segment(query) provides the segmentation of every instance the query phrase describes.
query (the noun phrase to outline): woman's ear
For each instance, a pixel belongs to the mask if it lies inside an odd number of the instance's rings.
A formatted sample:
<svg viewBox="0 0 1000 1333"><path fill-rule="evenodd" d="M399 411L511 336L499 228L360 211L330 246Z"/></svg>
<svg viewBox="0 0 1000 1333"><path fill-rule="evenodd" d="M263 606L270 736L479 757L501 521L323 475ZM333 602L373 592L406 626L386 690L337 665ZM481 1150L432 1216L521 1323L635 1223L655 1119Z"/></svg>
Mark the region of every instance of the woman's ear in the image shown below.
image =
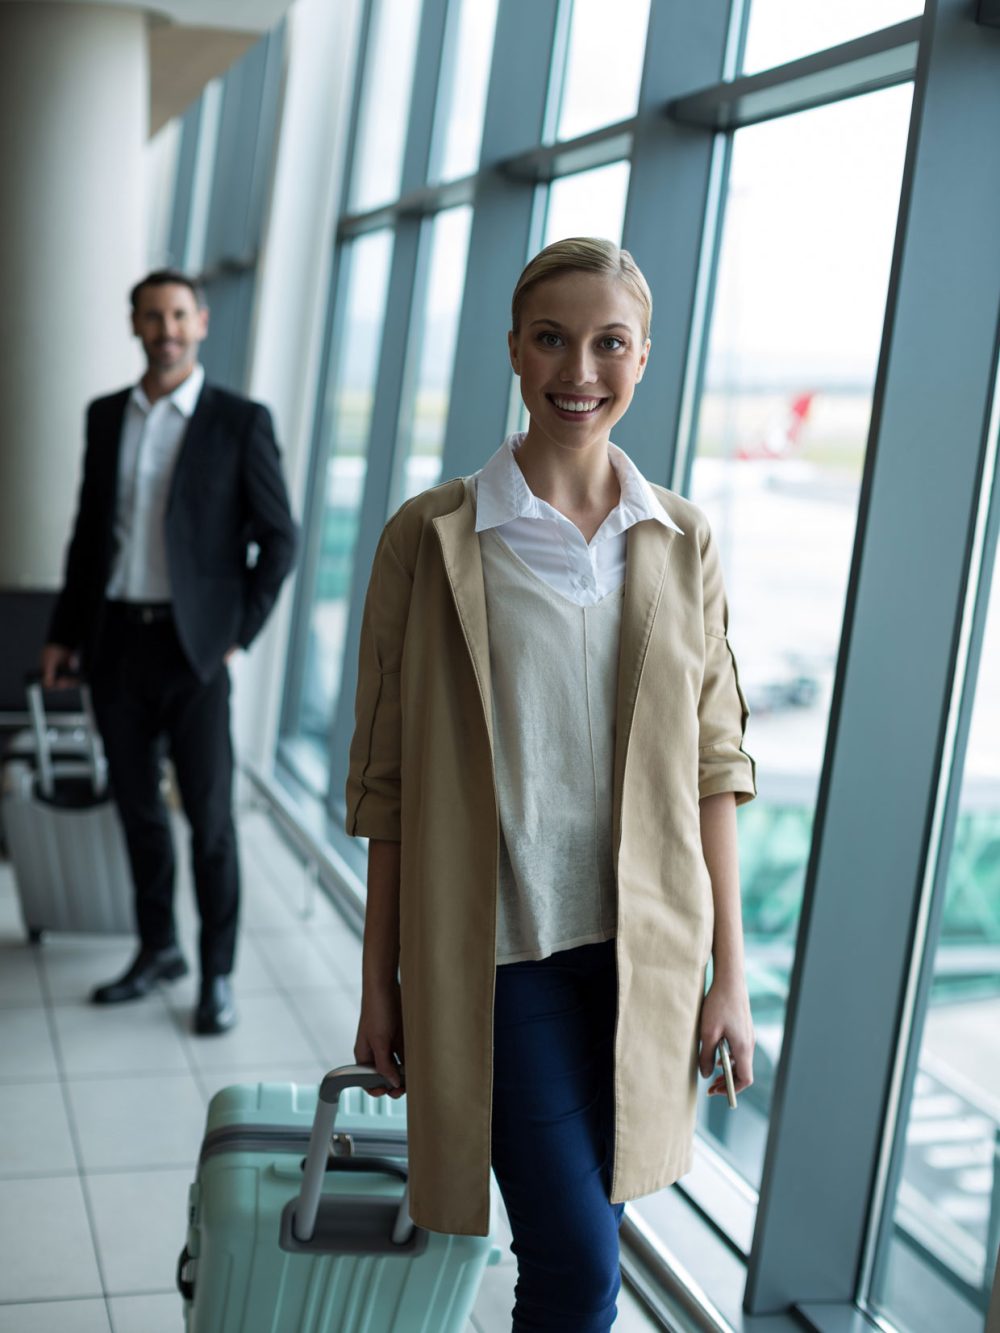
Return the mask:
<svg viewBox="0 0 1000 1333"><path fill-rule="evenodd" d="M520 360L518 348L517 337L511 329L507 336L509 357L512 368L516 375L520 376Z"/></svg>
<svg viewBox="0 0 1000 1333"><path fill-rule="evenodd" d="M648 359L651 346L651 340L647 338L644 344L637 367L636 376L636 383L640 382L644 373Z"/></svg>

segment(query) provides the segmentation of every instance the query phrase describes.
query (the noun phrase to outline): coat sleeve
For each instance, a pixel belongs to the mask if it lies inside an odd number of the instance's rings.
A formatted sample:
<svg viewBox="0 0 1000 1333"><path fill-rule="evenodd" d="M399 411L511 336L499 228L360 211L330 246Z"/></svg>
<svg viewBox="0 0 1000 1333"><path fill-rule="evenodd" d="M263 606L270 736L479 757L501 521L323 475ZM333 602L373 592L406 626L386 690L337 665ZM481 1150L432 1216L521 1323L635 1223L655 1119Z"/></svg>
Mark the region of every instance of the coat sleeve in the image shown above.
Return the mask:
<svg viewBox="0 0 1000 1333"><path fill-rule="evenodd" d="M702 550L703 601L705 626L705 664L699 706L699 799L730 790L735 793L737 805L752 800L756 794L755 763L742 747L749 711L739 682L736 662L727 638L728 612L719 557L710 533Z"/></svg>
<svg viewBox="0 0 1000 1333"><path fill-rule="evenodd" d="M270 415L264 406L254 405L244 457L243 478L247 509L245 536L258 546L257 564L246 571L246 592L243 618L236 639L242 647L247 648L261 629L274 604L282 582L294 564L298 534L290 509Z"/></svg>
<svg viewBox="0 0 1000 1333"><path fill-rule="evenodd" d="M63 586L54 606L47 635L48 641L73 649L79 648L89 632L93 618L97 612L104 590L100 585L101 569L99 555L102 545L102 507L97 452L92 425L94 409L93 403L87 413L86 447L76 515L65 558Z"/></svg>
<svg viewBox="0 0 1000 1333"><path fill-rule="evenodd" d="M346 828L349 835L401 842L401 660L413 579L393 546L390 523L378 544L368 588L361 630L354 730L346 789Z"/></svg>

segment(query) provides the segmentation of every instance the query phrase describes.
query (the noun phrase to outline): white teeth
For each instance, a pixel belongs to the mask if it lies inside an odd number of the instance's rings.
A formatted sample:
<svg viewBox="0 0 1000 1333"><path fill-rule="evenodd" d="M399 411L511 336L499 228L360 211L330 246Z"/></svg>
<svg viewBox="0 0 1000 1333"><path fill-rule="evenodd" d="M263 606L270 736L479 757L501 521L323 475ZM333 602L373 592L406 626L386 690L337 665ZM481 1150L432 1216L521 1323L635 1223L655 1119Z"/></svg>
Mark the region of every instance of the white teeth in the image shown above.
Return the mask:
<svg viewBox="0 0 1000 1333"><path fill-rule="evenodd" d="M590 412L599 406L600 400L596 400L584 401L553 398L554 404L561 410L582 413Z"/></svg>

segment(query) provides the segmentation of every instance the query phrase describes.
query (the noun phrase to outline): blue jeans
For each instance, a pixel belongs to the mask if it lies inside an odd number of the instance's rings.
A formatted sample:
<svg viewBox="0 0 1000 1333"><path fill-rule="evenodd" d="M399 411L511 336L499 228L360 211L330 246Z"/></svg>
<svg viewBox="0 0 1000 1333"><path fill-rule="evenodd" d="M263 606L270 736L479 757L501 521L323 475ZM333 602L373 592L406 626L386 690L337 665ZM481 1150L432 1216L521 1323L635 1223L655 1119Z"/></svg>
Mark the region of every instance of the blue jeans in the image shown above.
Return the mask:
<svg viewBox="0 0 1000 1333"><path fill-rule="evenodd" d="M509 1217L518 1269L512 1333L607 1333L615 1318L620 1279L618 1229L624 1205L612 1205L608 1198L613 1148L613 1046L616 1009L616 977L614 941L562 951L543 960L497 966L494 1025L493 1166Z"/></svg>

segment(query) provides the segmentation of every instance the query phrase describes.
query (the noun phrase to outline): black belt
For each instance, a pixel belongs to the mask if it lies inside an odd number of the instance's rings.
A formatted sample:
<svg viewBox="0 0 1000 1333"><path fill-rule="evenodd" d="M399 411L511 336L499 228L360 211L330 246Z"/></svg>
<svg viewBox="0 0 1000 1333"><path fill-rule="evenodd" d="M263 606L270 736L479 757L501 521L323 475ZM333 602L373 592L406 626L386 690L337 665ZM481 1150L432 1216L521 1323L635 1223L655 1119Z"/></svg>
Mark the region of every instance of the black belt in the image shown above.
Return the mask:
<svg viewBox="0 0 1000 1333"><path fill-rule="evenodd" d="M168 602L140 602L113 600L106 603L109 613L129 624L145 626L172 621L172 604Z"/></svg>

